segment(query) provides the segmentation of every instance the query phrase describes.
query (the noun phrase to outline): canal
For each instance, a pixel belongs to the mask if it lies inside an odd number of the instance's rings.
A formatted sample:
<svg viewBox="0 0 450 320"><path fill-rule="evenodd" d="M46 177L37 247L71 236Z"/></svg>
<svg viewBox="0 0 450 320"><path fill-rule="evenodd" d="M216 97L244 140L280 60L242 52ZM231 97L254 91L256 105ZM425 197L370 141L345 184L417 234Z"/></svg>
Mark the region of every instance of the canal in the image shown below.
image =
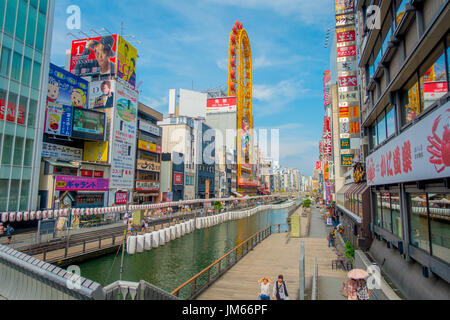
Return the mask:
<svg viewBox="0 0 450 320"><path fill-rule="evenodd" d="M197 230L178 239L170 241L165 245L142 253L138 253L132 256L125 253L122 280L136 282L144 280L169 292L198 273L255 233L272 225L280 224L282 233L288 230L287 219L289 209L280 209L278 210L269 210L257 213L250 217L235 221L229 221L210 228ZM82 276L97 282L104 286L118 280L120 275L121 250L114 254L108 255L83 263L79 265Z"/></svg>

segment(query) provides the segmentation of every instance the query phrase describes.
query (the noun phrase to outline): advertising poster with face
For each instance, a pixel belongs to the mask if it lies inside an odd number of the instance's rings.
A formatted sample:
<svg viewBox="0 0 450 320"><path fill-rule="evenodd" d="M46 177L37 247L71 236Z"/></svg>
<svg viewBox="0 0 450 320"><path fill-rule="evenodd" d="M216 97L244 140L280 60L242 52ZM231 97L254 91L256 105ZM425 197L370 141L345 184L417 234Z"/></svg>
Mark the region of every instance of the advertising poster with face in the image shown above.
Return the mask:
<svg viewBox="0 0 450 320"><path fill-rule="evenodd" d="M84 76L90 76L108 74L115 74L116 70L117 35L108 35L108 36L85 39L75 40L72 43L70 67L70 72L77 75Z"/></svg>
<svg viewBox="0 0 450 320"><path fill-rule="evenodd" d="M116 82L113 80L106 80L104 81L94 81L89 84L89 109L105 109L114 107L115 92Z"/></svg>
<svg viewBox="0 0 450 320"><path fill-rule="evenodd" d="M121 82L117 82L116 87L116 106L114 111L113 124L113 141L111 161L111 172L110 187L120 189L133 189L134 185L135 156L136 150L137 115L138 101L138 93L134 90Z"/></svg>
<svg viewBox="0 0 450 320"><path fill-rule="evenodd" d="M47 104L46 117L44 127L45 128L44 132L48 134L63 136L71 136L72 132L73 110L72 106L67 106L56 104Z"/></svg>
<svg viewBox="0 0 450 320"><path fill-rule="evenodd" d="M136 48L131 45L126 40L119 36L118 50L117 59L117 76L121 79L129 83L133 89L136 85L136 78L137 56L138 56Z"/></svg>
<svg viewBox="0 0 450 320"><path fill-rule="evenodd" d="M74 75L55 65L50 64L49 80L47 94L47 104L57 104L81 108L87 108L88 86L88 82L80 77Z"/></svg>

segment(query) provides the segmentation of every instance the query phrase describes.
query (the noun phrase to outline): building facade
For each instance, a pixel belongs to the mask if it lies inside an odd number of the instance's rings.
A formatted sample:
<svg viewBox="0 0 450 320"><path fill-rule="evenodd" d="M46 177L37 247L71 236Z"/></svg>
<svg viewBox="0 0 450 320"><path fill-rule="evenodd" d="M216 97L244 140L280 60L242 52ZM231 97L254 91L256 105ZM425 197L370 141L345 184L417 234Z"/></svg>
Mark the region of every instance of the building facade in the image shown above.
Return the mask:
<svg viewBox="0 0 450 320"><path fill-rule="evenodd" d="M378 27L373 28L373 18L367 15L367 9L373 1L358 1L357 6L359 24L359 66L361 78L361 123L368 148L364 155L371 202L371 229L375 238L370 249L371 254L379 264L383 263L383 270L408 299L449 299L450 267L450 194L449 183L450 171L445 144L448 139L450 108L448 89L449 83L450 5L448 0L418 1L374 1L379 5Z"/></svg>
<svg viewBox="0 0 450 320"><path fill-rule="evenodd" d="M38 207L38 184L40 172L40 161L42 149L42 136L45 112L46 90L48 79L55 0L30 1L20 0L8 0L0 2L0 161L0 211L11 211L34 210Z"/></svg>

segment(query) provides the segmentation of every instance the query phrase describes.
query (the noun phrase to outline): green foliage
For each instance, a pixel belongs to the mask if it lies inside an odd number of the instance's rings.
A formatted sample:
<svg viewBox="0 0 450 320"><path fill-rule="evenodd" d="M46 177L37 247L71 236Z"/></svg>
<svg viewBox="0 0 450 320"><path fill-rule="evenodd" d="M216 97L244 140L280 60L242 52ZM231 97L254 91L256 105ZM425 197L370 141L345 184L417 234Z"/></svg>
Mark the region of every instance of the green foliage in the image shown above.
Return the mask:
<svg viewBox="0 0 450 320"><path fill-rule="evenodd" d="M215 202L214 205L215 211L221 212L220 211L222 210L223 206L222 207L222 202Z"/></svg>
<svg viewBox="0 0 450 320"><path fill-rule="evenodd" d="M350 260L353 264L353 260L355 255L355 249L352 244L351 242L347 241L345 247L345 254L346 258Z"/></svg>
<svg viewBox="0 0 450 320"><path fill-rule="evenodd" d="M309 199L307 199L303 201L302 206L302 207L307 208L309 208L311 205L311 200Z"/></svg>

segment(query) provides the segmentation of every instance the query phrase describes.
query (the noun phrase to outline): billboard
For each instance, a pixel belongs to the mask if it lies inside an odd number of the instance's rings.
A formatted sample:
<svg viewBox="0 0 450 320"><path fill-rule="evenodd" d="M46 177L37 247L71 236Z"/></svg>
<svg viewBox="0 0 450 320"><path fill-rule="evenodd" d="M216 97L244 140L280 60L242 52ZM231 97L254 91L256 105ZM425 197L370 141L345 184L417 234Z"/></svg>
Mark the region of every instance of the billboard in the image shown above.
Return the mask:
<svg viewBox="0 0 450 320"><path fill-rule="evenodd" d="M49 81L47 91L47 104L58 104L81 108L87 108L88 103L87 99L88 95L88 82L85 80L51 63L50 64Z"/></svg>
<svg viewBox="0 0 450 320"><path fill-rule="evenodd" d="M148 122L141 120L139 120L138 123L139 130L141 130L159 137L160 135L161 137L161 128L158 127Z"/></svg>
<svg viewBox="0 0 450 320"><path fill-rule="evenodd" d="M134 188L138 191L159 191L160 189L160 183L155 181L136 181L136 188Z"/></svg>
<svg viewBox="0 0 450 320"><path fill-rule="evenodd" d="M99 140L103 141L105 132L105 123L106 117L105 113L90 110L75 108L73 111L73 118L72 137L91 140Z"/></svg>
<svg viewBox="0 0 450 320"><path fill-rule="evenodd" d="M220 98L208 99L207 102L207 113L213 113L232 112L236 112L237 108L237 98L235 97L226 97L224 98Z"/></svg>
<svg viewBox="0 0 450 320"><path fill-rule="evenodd" d="M116 192L115 197L115 204L126 204L127 202L127 198L128 194L125 192Z"/></svg>
<svg viewBox="0 0 450 320"><path fill-rule="evenodd" d="M113 108L115 104L114 102L116 87L116 81L112 80L105 80L103 81L94 81L89 83L89 103L88 105L89 109L94 109Z"/></svg>
<svg viewBox="0 0 450 320"><path fill-rule="evenodd" d="M25 107L20 105L17 109L15 102L8 102L8 103L7 107L5 100L1 99L0 100L0 120L1 120L5 119L5 115L6 113L6 121L14 123L15 121L18 124L24 125L25 123Z"/></svg>
<svg viewBox="0 0 450 320"><path fill-rule="evenodd" d="M70 106L55 104L48 104L46 108L46 114L44 126L44 132L48 134L63 136L72 136L73 108Z"/></svg>
<svg viewBox="0 0 450 320"><path fill-rule="evenodd" d="M117 77L129 83L132 88L136 88L136 76L137 58L138 54L137 53L137 49L131 45L124 39L118 35L117 67Z"/></svg>
<svg viewBox="0 0 450 320"><path fill-rule="evenodd" d="M43 142L42 151L42 157L58 159L64 161L81 161L83 157L83 150L81 149L75 148L59 145Z"/></svg>
<svg viewBox="0 0 450 320"><path fill-rule="evenodd" d="M70 72L76 75L83 76L89 76L102 75L115 74L116 70L117 37L117 35L109 35L102 37L96 37L92 38L75 40L72 42L70 66Z"/></svg>
<svg viewBox="0 0 450 320"><path fill-rule="evenodd" d="M355 1L353 0L335 0L335 13L336 15L340 15L350 13L354 11Z"/></svg>
<svg viewBox="0 0 450 320"><path fill-rule="evenodd" d="M108 162L108 153L109 145L108 141L102 142L92 142L86 141L84 144L84 152L83 161L92 162Z"/></svg>
<svg viewBox="0 0 450 320"><path fill-rule="evenodd" d="M108 179L88 178L84 177L70 176L56 176L55 181L55 190L60 191L108 191Z"/></svg>
<svg viewBox="0 0 450 320"><path fill-rule="evenodd" d="M351 142L350 138L346 139L341 139L340 148L343 150L347 150L351 148Z"/></svg>
<svg viewBox="0 0 450 320"><path fill-rule="evenodd" d="M353 158L354 160L354 155L352 154L343 154L345 155L341 155L341 166L352 166Z"/></svg>
<svg viewBox="0 0 450 320"><path fill-rule="evenodd" d="M337 57L339 58L352 57L356 57L356 45L353 45L349 46L337 47Z"/></svg>
<svg viewBox="0 0 450 320"><path fill-rule="evenodd" d="M116 84L116 99L114 111L113 124L112 150L111 157L111 169L112 173L110 181L110 188L116 188L133 189L134 183L134 178L136 146L137 119L138 101L138 93L134 90L119 81Z"/></svg>
<svg viewBox="0 0 450 320"><path fill-rule="evenodd" d="M138 140L138 147L139 149L144 151L156 153L160 154L161 152L161 147L157 145L146 141L140 140Z"/></svg>
<svg viewBox="0 0 450 320"><path fill-rule="evenodd" d="M444 146L450 121L450 102L449 102L428 115L411 128L407 129L401 134L367 157L366 164L368 186L425 180L442 178L446 178L450 176L450 167L446 161L449 156L449 152Z"/></svg>
<svg viewBox="0 0 450 320"><path fill-rule="evenodd" d="M347 30L345 31L337 32L337 41L338 43L347 42L352 42L356 41L356 34L355 30Z"/></svg>
<svg viewBox="0 0 450 320"><path fill-rule="evenodd" d="M176 185L183 185L183 173L175 172L174 171L174 175L173 184Z"/></svg>
<svg viewBox="0 0 450 320"><path fill-rule="evenodd" d="M148 171L156 172L160 172L160 167L161 167L160 163L155 162L142 159L138 159L137 162L137 170Z"/></svg>

